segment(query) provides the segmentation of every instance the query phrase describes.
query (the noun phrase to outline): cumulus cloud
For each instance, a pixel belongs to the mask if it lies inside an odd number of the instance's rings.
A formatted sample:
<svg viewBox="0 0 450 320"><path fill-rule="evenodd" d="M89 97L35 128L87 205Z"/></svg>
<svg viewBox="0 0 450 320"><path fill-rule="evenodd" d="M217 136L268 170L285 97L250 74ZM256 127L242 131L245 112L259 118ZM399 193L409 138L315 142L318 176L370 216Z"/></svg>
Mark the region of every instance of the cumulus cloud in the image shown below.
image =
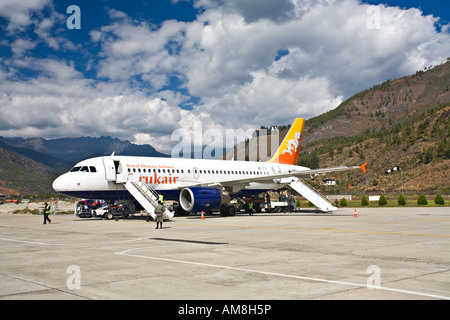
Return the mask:
<svg viewBox="0 0 450 320"><path fill-rule="evenodd" d="M159 142L158 138L170 136L172 131L176 129L182 118L182 110L176 106L170 106L164 101L155 97L150 97L140 92L127 91L122 85L112 84L100 84L81 77L76 70L62 62L49 60L47 61L35 61L42 66L43 74L35 79L24 81L3 81L0 85L0 106L9 106L0 108L2 115L0 122L0 135L17 136L33 136L49 138L110 135L124 139L132 140L135 134L150 132L155 139L151 144L161 150L171 151ZM55 69L60 70L55 77L53 73Z"/></svg>
<svg viewBox="0 0 450 320"><path fill-rule="evenodd" d="M57 137L88 135L92 136L109 135L142 143L150 143L161 151L170 153L170 135L177 127L192 132L196 121L202 121L203 128L236 129L257 128L261 125L288 124L296 117L311 117L332 109L349 96L383 81L412 73L426 66L438 64L446 60L450 47L448 25L438 32L434 26L438 18L423 15L419 9L404 10L382 5L373 7L356 0L296 0L244 1L196 0L192 4L201 10L195 20L188 22L169 20L156 25L144 20L139 20L113 8L109 10L110 23L90 31L91 45L100 51L90 61L88 70L96 75L88 77L69 59L51 57L37 58L29 55L37 43L27 38L10 40L13 57L0 62L0 110L4 116L0 120L0 135ZM64 47L62 39L51 35L52 26L58 17L50 16L36 24L35 33L50 49L59 50ZM25 7L22 11L9 9L9 16L41 8L47 1L41 1L41 7ZM29 71L24 80L14 75L25 69ZM378 19L373 26L370 19Z"/></svg>
<svg viewBox="0 0 450 320"><path fill-rule="evenodd" d="M52 1L50 0L23 0L19 1L13 0L2 0L0 3L0 16L6 18L8 21L8 29L12 31L18 28L22 28L30 24L31 18L32 13L43 9L47 5Z"/></svg>

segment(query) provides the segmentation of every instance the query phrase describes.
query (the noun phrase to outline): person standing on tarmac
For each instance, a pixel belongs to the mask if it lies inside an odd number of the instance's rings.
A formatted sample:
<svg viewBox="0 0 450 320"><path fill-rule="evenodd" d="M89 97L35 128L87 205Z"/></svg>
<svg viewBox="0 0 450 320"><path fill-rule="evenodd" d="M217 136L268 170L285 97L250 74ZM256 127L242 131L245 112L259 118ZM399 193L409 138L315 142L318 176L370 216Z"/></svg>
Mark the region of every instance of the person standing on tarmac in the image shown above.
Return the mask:
<svg viewBox="0 0 450 320"><path fill-rule="evenodd" d="M51 207L50 206L47 202L45 202L44 207L43 213L44 215L44 220L43 224L46 224L47 219L50 224L51 222L51 221L48 216L49 216Z"/></svg>
<svg viewBox="0 0 450 320"><path fill-rule="evenodd" d="M252 216L253 216L254 210L254 204L252 200L249 204L249 215Z"/></svg>
<svg viewBox="0 0 450 320"><path fill-rule="evenodd" d="M271 201L270 199L270 195L268 192L266 195L266 199L267 205L270 205Z"/></svg>
<svg viewBox="0 0 450 320"><path fill-rule="evenodd" d="M162 229L163 220L163 216L164 210L163 201L160 200L156 206L155 208L156 220L156 228L154 229L158 229L158 225L159 226L160 226L159 228Z"/></svg>

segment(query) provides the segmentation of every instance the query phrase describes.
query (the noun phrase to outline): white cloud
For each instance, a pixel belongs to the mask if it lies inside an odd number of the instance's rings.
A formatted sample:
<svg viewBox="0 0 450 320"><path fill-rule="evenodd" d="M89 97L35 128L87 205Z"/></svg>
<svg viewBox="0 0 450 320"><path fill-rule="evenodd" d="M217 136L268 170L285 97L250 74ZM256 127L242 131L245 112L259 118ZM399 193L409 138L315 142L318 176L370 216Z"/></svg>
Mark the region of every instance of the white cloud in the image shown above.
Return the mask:
<svg viewBox="0 0 450 320"><path fill-rule="evenodd" d="M18 28L23 28L31 23L31 13L41 10L52 1L50 0L23 0L19 1L15 0L2 0L0 3L0 16L6 18L8 21L8 29L12 31Z"/></svg>
<svg viewBox="0 0 450 320"><path fill-rule="evenodd" d="M28 51L36 47L36 43L30 40L20 38L16 40L11 44L11 50L15 56L22 56Z"/></svg>
<svg viewBox="0 0 450 320"><path fill-rule="evenodd" d="M51 59L32 59L28 63L29 67L40 72L40 76L26 81L5 80L0 83L0 112L2 116L0 120L0 135L9 136L35 136L48 138L110 135L124 139L131 139L134 135L148 133L156 137L166 136L170 137L171 132L176 129L182 118L182 110L176 106L170 106L164 101L157 97L150 97L141 92L128 89L121 83L102 83L86 79L70 65L62 61ZM166 152L171 152L166 146L154 141L152 145Z"/></svg>

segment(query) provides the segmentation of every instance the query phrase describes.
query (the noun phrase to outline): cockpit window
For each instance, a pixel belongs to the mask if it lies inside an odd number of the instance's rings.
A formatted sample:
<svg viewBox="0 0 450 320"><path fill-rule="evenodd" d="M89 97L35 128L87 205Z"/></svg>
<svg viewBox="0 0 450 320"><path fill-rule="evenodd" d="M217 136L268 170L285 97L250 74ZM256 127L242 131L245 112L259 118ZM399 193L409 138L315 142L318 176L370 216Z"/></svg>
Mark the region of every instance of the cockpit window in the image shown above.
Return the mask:
<svg viewBox="0 0 450 320"><path fill-rule="evenodd" d="M73 167L69 172L97 172L96 167L94 166L75 166L77 167Z"/></svg>

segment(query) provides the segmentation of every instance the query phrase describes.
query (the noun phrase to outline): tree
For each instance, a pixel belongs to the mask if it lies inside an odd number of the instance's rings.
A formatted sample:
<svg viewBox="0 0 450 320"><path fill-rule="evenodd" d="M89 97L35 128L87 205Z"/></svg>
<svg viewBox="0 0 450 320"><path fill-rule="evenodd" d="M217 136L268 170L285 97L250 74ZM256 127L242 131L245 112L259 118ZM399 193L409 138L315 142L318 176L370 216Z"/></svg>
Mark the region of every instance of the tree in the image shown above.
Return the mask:
<svg viewBox="0 0 450 320"><path fill-rule="evenodd" d="M444 201L443 197L439 194L437 194L434 200L435 204L440 205L444 205Z"/></svg>
<svg viewBox="0 0 450 320"><path fill-rule="evenodd" d="M347 206L347 202L345 198L342 198L339 203L340 206L342 207L346 207Z"/></svg>
<svg viewBox="0 0 450 320"><path fill-rule="evenodd" d="M427 199L426 199L425 195L421 194L418 198L418 205L427 205L428 203Z"/></svg>
<svg viewBox="0 0 450 320"><path fill-rule="evenodd" d="M398 205L406 205L406 202L404 197L401 193L400 196L398 198Z"/></svg>
<svg viewBox="0 0 450 320"><path fill-rule="evenodd" d="M311 169L315 168L313 169L319 168L319 158L316 152L313 152L310 159L310 167Z"/></svg>
<svg viewBox="0 0 450 320"><path fill-rule="evenodd" d="M363 206L367 206L369 203L367 197L364 195L361 200L361 205Z"/></svg>
<svg viewBox="0 0 450 320"><path fill-rule="evenodd" d="M380 207L381 206L387 205L387 201L385 197L383 196L385 195L381 195L378 202Z"/></svg>

